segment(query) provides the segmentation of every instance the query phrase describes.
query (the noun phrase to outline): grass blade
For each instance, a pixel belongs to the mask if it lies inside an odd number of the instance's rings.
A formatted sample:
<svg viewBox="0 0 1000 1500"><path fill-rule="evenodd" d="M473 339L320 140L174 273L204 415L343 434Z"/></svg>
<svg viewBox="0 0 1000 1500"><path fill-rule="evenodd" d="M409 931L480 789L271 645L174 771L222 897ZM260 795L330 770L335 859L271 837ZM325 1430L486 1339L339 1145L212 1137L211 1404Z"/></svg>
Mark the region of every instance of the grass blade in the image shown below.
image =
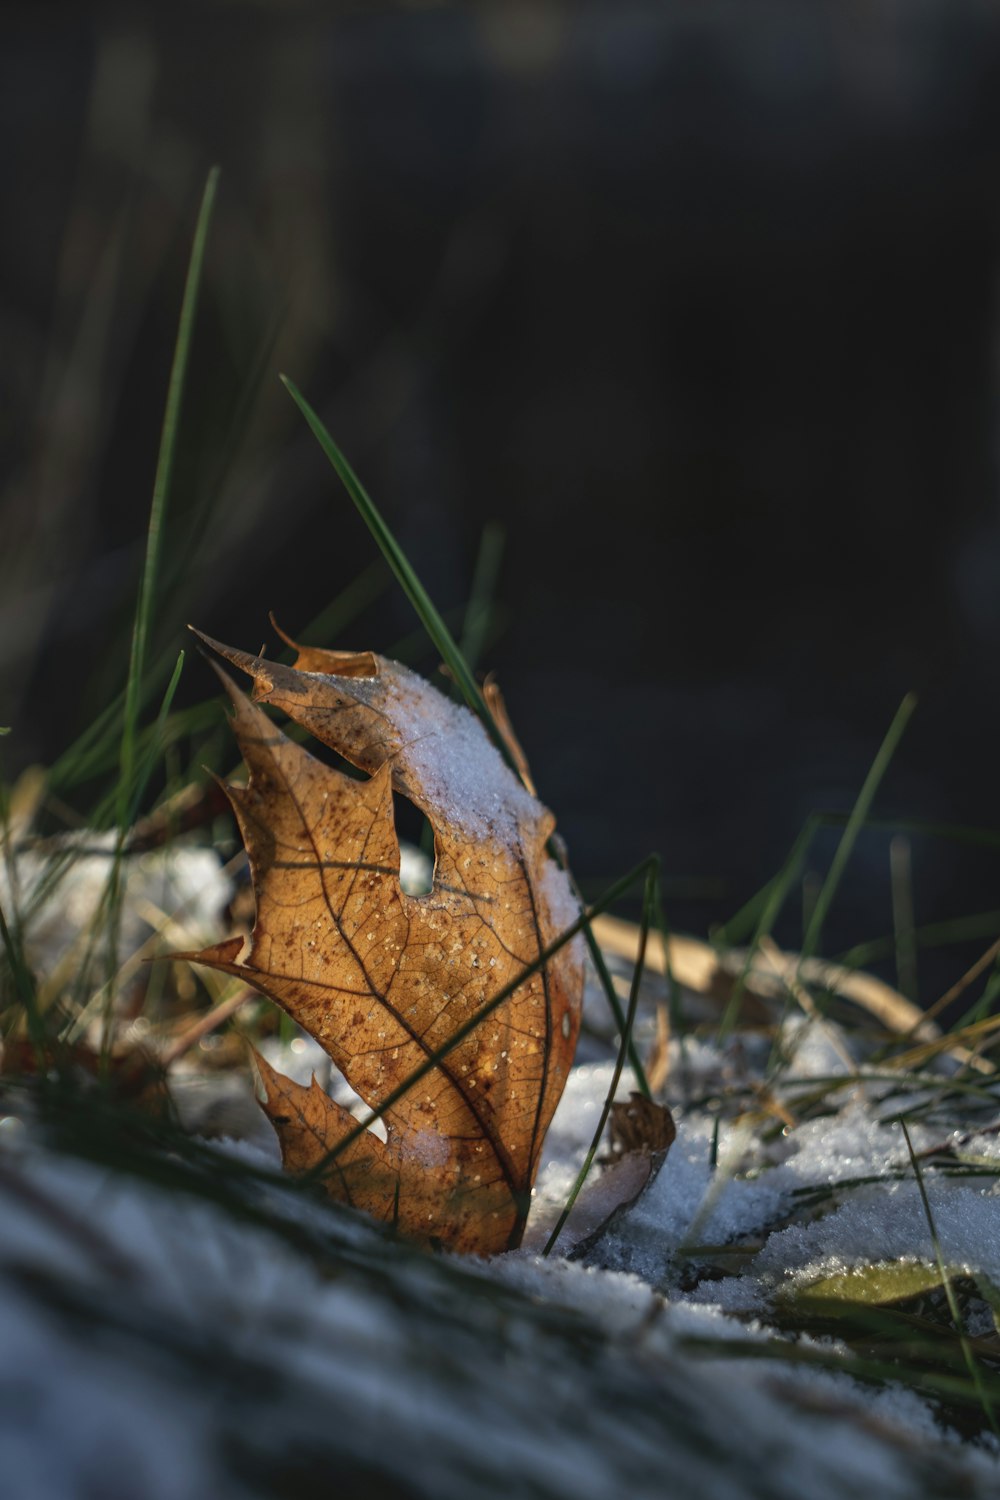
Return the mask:
<svg viewBox="0 0 1000 1500"><path fill-rule="evenodd" d="M803 825L779 873L763 892L763 904L740 972L719 1025L718 1038L721 1043L730 1035L738 1022L747 980L761 940L770 933L798 876L806 852L819 825L815 815L811 815Z"/></svg>
<svg viewBox="0 0 1000 1500"><path fill-rule="evenodd" d="M543 1257L548 1257L556 1244L592 1167L619 1084L626 1056L629 1050L644 969L646 949L650 924L655 914L659 857L654 855L649 862L646 878L638 952L632 978L627 1012L613 1074L591 1144L561 1212L541 1252Z"/></svg>
<svg viewBox="0 0 1000 1500"><path fill-rule="evenodd" d="M152 613L154 607L166 509L169 498L184 391L201 280L205 248L219 177L219 168L214 166L208 174L194 235L169 382L148 526L146 550L133 630L122 727L119 792L119 826L123 827L135 784L136 743L141 693Z"/></svg>
<svg viewBox="0 0 1000 1500"><path fill-rule="evenodd" d="M916 696L911 693L905 696L874 759L850 814L817 900L802 946L802 959L812 956L819 945L822 929L846 866L871 807L876 792L885 774L917 704Z"/></svg>
<svg viewBox="0 0 1000 1500"><path fill-rule="evenodd" d="M992 1403L984 1386L979 1365L969 1345L949 1272L945 1264L939 1238L921 1170L915 1154L905 1120L901 1116L899 1122L905 1138L907 1149L914 1172L930 1234L936 1261L951 1315L970 1377L981 1401L984 1413L995 1436L1000 1437L1000 1431Z"/></svg>
<svg viewBox="0 0 1000 1500"><path fill-rule="evenodd" d="M508 765L513 764L473 675L452 634L362 483L319 417L294 383L283 374L281 380L298 406L325 454L372 534L436 648L458 684L467 704L483 722Z"/></svg>
<svg viewBox="0 0 1000 1500"><path fill-rule="evenodd" d="M208 173L194 233L169 380L149 517L143 571L140 581L125 690L116 807L117 841L106 892L108 1000L105 1009L101 1053L106 1061L111 1044L112 985L118 969L118 933L121 897L121 861L130 818L141 794L142 773L137 764L138 722L142 704L149 633L156 596L166 510L170 492L181 413L209 227L220 174L218 166Z"/></svg>

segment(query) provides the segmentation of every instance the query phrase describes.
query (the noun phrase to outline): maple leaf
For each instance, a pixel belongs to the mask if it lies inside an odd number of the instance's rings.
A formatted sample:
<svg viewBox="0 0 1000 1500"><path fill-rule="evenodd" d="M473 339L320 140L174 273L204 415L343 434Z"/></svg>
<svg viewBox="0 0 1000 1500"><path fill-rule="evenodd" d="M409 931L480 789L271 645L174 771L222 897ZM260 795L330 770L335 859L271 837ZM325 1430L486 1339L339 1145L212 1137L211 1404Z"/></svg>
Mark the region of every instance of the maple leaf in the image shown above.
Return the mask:
<svg viewBox="0 0 1000 1500"><path fill-rule="evenodd" d="M249 770L247 787L227 787L249 855L258 909L248 953L239 937L187 956L239 977L275 1001L319 1042L361 1099L375 1109L540 956L580 914L565 873L545 851L555 820L506 766L478 719L403 666L375 655L300 648L293 668L251 656L202 637L210 647L253 678L253 703L224 678L235 708L233 726ZM285 1166L296 1173L318 1168L351 1135L322 1177L330 1196L394 1223L407 1236L485 1255L516 1246L521 1240L544 1135L563 1089L577 1042L583 981L583 947L577 937L522 982L384 1113L384 1142L313 1083L306 1089L258 1061L267 1112L279 1136ZM402 793L424 813L434 830L435 862L432 890L415 898L402 892L392 793ZM280 731L257 703L276 706L365 773L360 781L319 761Z"/></svg>

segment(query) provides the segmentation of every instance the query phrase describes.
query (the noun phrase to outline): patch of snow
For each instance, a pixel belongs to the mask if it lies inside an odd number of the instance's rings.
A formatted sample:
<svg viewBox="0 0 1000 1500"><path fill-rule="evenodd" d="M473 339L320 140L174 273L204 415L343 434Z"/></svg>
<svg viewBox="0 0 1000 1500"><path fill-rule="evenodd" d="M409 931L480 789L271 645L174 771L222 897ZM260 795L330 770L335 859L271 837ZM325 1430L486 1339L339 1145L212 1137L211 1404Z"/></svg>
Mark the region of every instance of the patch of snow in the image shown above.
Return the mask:
<svg viewBox="0 0 1000 1500"><path fill-rule="evenodd" d="M454 836L479 841L491 836L513 846L518 842L520 828L534 829L549 815L506 764L478 718L463 705L451 701L421 677L395 661L388 663L389 670L372 679L339 679L344 693L360 701L370 703L389 720L402 742L395 759L407 783L421 787L432 821L445 822Z"/></svg>
<svg viewBox="0 0 1000 1500"><path fill-rule="evenodd" d="M861 1089L844 1098L841 1108L836 1114L800 1123L793 1132L794 1151L784 1163L784 1175L796 1186L837 1182L857 1176L885 1173L889 1168L908 1166L909 1159L904 1138L897 1124L882 1124ZM933 1133L918 1124L909 1128L915 1152L931 1143Z"/></svg>
<svg viewBox="0 0 1000 1500"><path fill-rule="evenodd" d="M86 830L66 836L46 851L30 847L14 856L11 865L0 859L0 903L6 912L17 912L22 918L26 955L34 972L43 979L92 939L107 890L117 836L114 831L99 834ZM118 949L121 960L134 953L153 932L167 929L174 946L202 947L221 937L224 909L232 898L234 887L214 849L175 844L122 859L121 924Z"/></svg>
<svg viewBox="0 0 1000 1500"><path fill-rule="evenodd" d="M661 1285L670 1277L678 1252L709 1244L724 1245L735 1237L757 1232L782 1211L787 1191L767 1173L753 1179L738 1175L748 1142L746 1131L737 1131L728 1145L723 1135L715 1169L710 1165L715 1122L697 1114L677 1120L677 1137L655 1182L601 1247L601 1264L635 1272L654 1285Z"/></svg>
<svg viewBox="0 0 1000 1500"><path fill-rule="evenodd" d="M805 1282L874 1262L909 1259L934 1265L935 1254L926 1215L916 1182L911 1180L855 1190L848 1199L815 1223L788 1227L773 1234L757 1259L756 1272L765 1279ZM925 1174L925 1182L945 1264L954 1270L979 1271L1000 1286L1000 1197L991 1189L985 1191L945 1180L933 1172Z"/></svg>
<svg viewBox="0 0 1000 1500"><path fill-rule="evenodd" d="M284 1188L289 1222L314 1223L340 1256L333 1276L288 1241L232 1217L219 1206L33 1149L4 1162L0 1255L0 1319L8 1378L0 1408L5 1498L142 1495L144 1500L285 1495L324 1476L342 1489L461 1499L528 1493L550 1500L605 1500L610 1493L657 1500L665 1490L717 1500L851 1500L863 1484L892 1499L956 1492L985 1500L998 1482L996 1461L945 1444L921 1403L905 1392L872 1394L833 1374L705 1355L712 1340L757 1341L770 1336L764 1325L743 1325L715 1308L665 1301L638 1278L515 1253L487 1265L421 1256ZM96 1248L66 1229L75 1220L100 1230Z"/></svg>
<svg viewBox="0 0 1000 1500"><path fill-rule="evenodd" d="M929 1230L899 1126L880 1122L886 1085L851 1079L829 1095L826 1116L794 1123L796 1089L769 1079L770 1107L753 1085L767 1063L767 1048L744 1036L722 1047L692 1039L672 1045L669 1083L679 1134L656 1181L580 1264L524 1248L488 1262L422 1254L277 1177L274 1137L217 1144L214 1170L245 1213L180 1189L172 1191L49 1148L30 1119L0 1131L0 1381L4 1500L142 1495L144 1500L247 1500L339 1486L350 1493L474 1500L528 1493L542 1500L657 1500L665 1492L724 1500L855 1500L860 1489L893 1500L993 1497L1000 1479L997 1445L961 1443L912 1390L862 1388L846 1373L780 1358L781 1350L836 1360L841 1345L782 1334L774 1325L779 1289L881 1259L934 1259ZM925 1182L948 1263L1000 1280L1000 1178L949 1179L927 1160ZM559 1211L593 1135L614 1069L604 1061L574 1068L545 1144L531 1224L544 1227ZM997 1131L960 1129L913 1125L915 1150L947 1147L971 1160L1000 1162ZM306 1083L326 1057L313 1043L265 1044L272 1065ZM836 1072L823 1035L799 1026L796 1077ZM801 1188L835 1188L819 1218L799 1211ZM410 1145L433 1154L437 1140L415 1136ZM991 1315L982 1303L974 1309L986 1337Z"/></svg>

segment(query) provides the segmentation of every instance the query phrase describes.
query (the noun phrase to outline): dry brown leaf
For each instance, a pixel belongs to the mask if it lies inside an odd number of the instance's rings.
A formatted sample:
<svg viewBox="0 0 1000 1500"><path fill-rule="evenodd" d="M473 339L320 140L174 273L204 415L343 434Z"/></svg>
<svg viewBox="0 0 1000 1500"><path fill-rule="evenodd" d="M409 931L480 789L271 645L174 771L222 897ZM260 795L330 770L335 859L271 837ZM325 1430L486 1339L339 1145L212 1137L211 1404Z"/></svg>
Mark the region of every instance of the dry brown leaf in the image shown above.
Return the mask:
<svg viewBox="0 0 1000 1500"><path fill-rule="evenodd" d="M667 1152L676 1138L676 1128L671 1112L666 1106L633 1091L627 1101L612 1102L610 1113L611 1159L616 1159L627 1153L644 1152L654 1155Z"/></svg>
<svg viewBox="0 0 1000 1500"><path fill-rule="evenodd" d="M228 788L250 858L258 910L248 953L239 937L188 957L239 977L274 1000L317 1039L364 1102L374 1109L538 957L579 915L567 878L545 850L555 820L506 767L478 720L401 665L376 656L301 648L294 668L265 661L203 638L214 650L253 677L255 701L277 706L369 776L359 781L322 763L292 741L230 683L235 731L250 772L246 788ZM396 1224L407 1235L465 1251L491 1253L516 1246L521 1240L544 1135L564 1086L579 1030L584 955L578 937L523 983L385 1114L386 1141L367 1130L341 1152L323 1179L331 1196ZM358 1123L314 1083L305 1089L258 1061L268 1113L279 1135L285 1166L297 1173L317 1168ZM435 832L435 876L429 894L412 898L401 891L392 793L407 796L428 818Z"/></svg>

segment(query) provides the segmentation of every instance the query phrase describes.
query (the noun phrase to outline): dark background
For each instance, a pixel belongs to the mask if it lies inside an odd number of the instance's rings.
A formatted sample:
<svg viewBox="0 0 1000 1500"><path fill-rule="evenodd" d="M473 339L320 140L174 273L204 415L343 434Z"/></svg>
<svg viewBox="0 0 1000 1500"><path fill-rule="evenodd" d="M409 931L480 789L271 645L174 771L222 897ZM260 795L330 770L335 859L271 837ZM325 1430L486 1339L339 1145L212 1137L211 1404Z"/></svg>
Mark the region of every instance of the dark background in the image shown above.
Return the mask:
<svg viewBox="0 0 1000 1500"><path fill-rule="evenodd" d="M466 601L485 522L498 520L506 536L495 631L481 665L496 667L538 781L589 889L659 848L673 922L695 931L731 914L777 867L811 808L849 809L903 693L915 688L921 705L877 802L881 815L996 827L1000 541L997 508L997 284L1000 177L1000 10L994 4L822 0L328 7L202 2L158 7L6 6L0 21L2 438L0 569L0 714L7 770L53 759L122 681L176 318L200 191L211 162L223 165L172 500L157 644L177 654L186 619L251 650L268 637L268 608L294 633L370 566L375 550L276 378L285 369L305 390L365 480L442 609ZM916 833L911 842L918 923L988 912L999 906L997 851ZM864 834L827 934L831 952L891 930L888 833ZM390 584L330 644L391 650L414 626L407 603ZM970 947L927 948L920 961L923 998L929 1001L1000 928L985 916ZM184 702L209 693L208 673L189 661ZM797 896L778 935L793 945L802 933ZM819 835L809 865L822 873L837 835Z"/></svg>

